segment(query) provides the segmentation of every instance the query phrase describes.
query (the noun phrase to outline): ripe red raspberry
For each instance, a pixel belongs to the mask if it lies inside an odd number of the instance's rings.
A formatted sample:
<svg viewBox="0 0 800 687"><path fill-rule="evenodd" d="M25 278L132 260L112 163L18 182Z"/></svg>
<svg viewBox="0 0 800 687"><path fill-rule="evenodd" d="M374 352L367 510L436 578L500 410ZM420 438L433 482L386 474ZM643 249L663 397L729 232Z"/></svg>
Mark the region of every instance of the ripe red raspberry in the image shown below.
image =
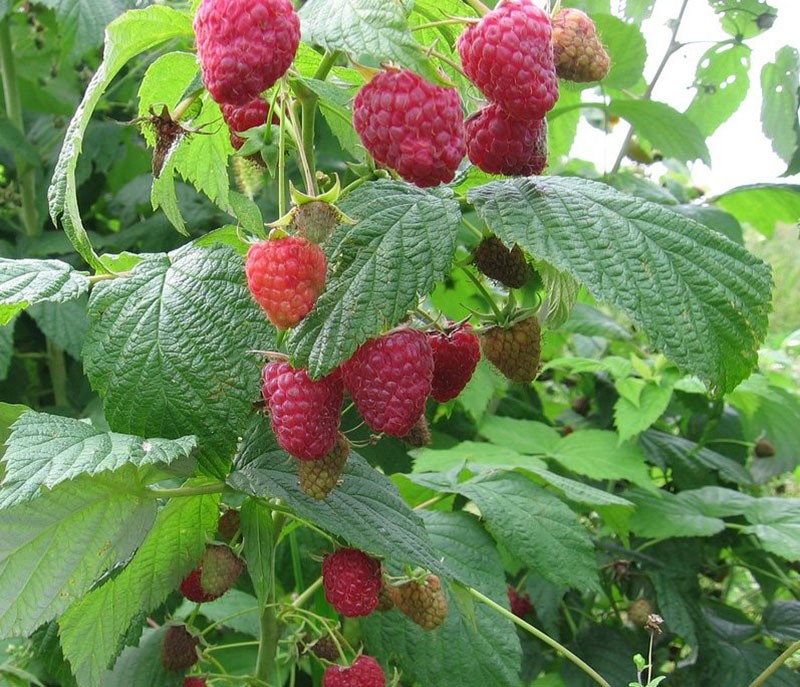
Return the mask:
<svg viewBox="0 0 800 687"><path fill-rule="evenodd" d="M256 98L285 74L294 59L300 40L300 22L290 0L204 0L195 16L194 25L204 84L214 99L221 103L245 104Z"/></svg>
<svg viewBox="0 0 800 687"><path fill-rule="evenodd" d="M426 336L421 332L407 328L400 328L380 337L366 341L342 367L343 381L362 417L373 430L399 437L406 436L424 412L426 398L430 394L433 374L433 356Z"/></svg>
<svg viewBox="0 0 800 687"><path fill-rule="evenodd" d="M434 365L431 394L436 401L444 403L459 395L472 376L480 358L480 344L477 335L473 333L471 325L465 324L449 333L435 332L428 334L428 340L432 350Z"/></svg>
<svg viewBox="0 0 800 687"><path fill-rule="evenodd" d="M584 12L571 8L563 8L552 18L552 40L556 70L559 77L577 82L589 82L602 80L608 73L610 66L610 58L597 35L595 24Z"/></svg>
<svg viewBox="0 0 800 687"><path fill-rule="evenodd" d="M377 661L372 656L360 655L351 666L345 667L334 665L327 667L323 677L322 687L385 687L385 677L382 669Z"/></svg>
<svg viewBox="0 0 800 687"><path fill-rule="evenodd" d="M498 104L513 117L520 119L541 119L554 105L558 97L558 83L555 71L551 41L551 27L549 15L527 0L505 0L477 23L467 28L458 39L457 46L464 70L470 80L491 100Z"/></svg>
<svg viewBox="0 0 800 687"><path fill-rule="evenodd" d="M169 626L164 636L161 654L162 665L169 671L185 671L199 661L197 650L200 641L198 637L190 633L186 625L180 624Z"/></svg>
<svg viewBox="0 0 800 687"><path fill-rule="evenodd" d="M526 616L533 610L533 606L528 595L524 593L520 593L512 586L508 586L508 594L511 611L514 615L520 618L524 618Z"/></svg>
<svg viewBox="0 0 800 687"><path fill-rule="evenodd" d="M200 603L215 600L224 594L234 583L241 573L244 567L244 563L227 545L209 544L206 549L197 567L189 573L180 584L180 590L184 597L192 601Z"/></svg>
<svg viewBox="0 0 800 687"><path fill-rule="evenodd" d="M402 178L421 187L428 187L451 181L465 153L463 115L457 90L433 85L411 71L405 70L389 70L378 74L358 92L354 101L353 118L355 128L364 146L377 161L395 169Z"/></svg>
<svg viewBox="0 0 800 687"><path fill-rule="evenodd" d="M498 104L491 104L471 116L466 123L467 151L470 161L482 170L489 173L519 176L539 175L547 165L547 126L545 118L522 120L511 117Z"/></svg>
<svg viewBox="0 0 800 687"><path fill-rule="evenodd" d="M263 371L262 394L269 407L272 427L281 448L300 460L320 460L333 448L337 441L343 395L341 376L337 371L316 381L310 379L305 368L295 369L288 362L268 362Z"/></svg>
<svg viewBox="0 0 800 687"><path fill-rule="evenodd" d="M382 585L381 563L360 550L352 548L343 548L326 557L322 565L323 584L326 598L336 611L348 617L366 616L377 608L379 601L379 595Z"/></svg>
<svg viewBox="0 0 800 687"><path fill-rule="evenodd" d="M269 112L269 104L261 98L257 98L243 105L237 105L226 103L220 104L223 117L230 130L230 140L233 147L237 150L244 145L245 139L237 135L237 132L243 132L251 128L260 126L266 123L266 119ZM280 123L277 115L273 114L273 124Z"/></svg>
<svg viewBox="0 0 800 687"><path fill-rule="evenodd" d="M246 261L246 271L249 288L255 299L265 311L271 323L279 329L285 329L296 325L312 310L317 298L324 288L327 268L327 260L321 248L300 237L287 237L255 243L249 248Z"/></svg>
<svg viewBox="0 0 800 687"><path fill-rule="evenodd" d="M184 679L183 687L207 687L207 683L205 677L191 676Z"/></svg>

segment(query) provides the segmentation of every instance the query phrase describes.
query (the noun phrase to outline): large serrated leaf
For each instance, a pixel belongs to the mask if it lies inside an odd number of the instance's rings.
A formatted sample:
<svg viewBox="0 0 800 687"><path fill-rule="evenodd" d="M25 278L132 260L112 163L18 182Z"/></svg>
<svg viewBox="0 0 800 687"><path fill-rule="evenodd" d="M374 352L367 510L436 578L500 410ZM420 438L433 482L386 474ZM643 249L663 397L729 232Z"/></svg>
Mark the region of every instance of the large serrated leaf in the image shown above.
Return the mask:
<svg viewBox="0 0 800 687"><path fill-rule="evenodd" d="M402 566L406 564L420 565L440 574L449 574L436 555L419 519L407 506L390 480L375 470L360 456L351 451L340 483L325 500L316 500L304 493L298 485L295 460L278 447L268 420L253 421L242 443L235 461L236 470L227 479L231 486L250 495L278 497L299 516L362 549L386 558Z"/></svg>
<svg viewBox="0 0 800 687"><path fill-rule="evenodd" d="M398 323L417 305L420 296L428 294L449 269L455 248L460 214L459 206L450 189L423 190L402 182L379 181L363 184L341 203L341 210L358 222L352 225L342 225L328 242L329 273L325 291L320 297L314 309L291 334L288 345L295 366L307 366L313 378L327 373L352 354L361 343Z"/></svg>
<svg viewBox="0 0 800 687"><path fill-rule="evenodd" d="M441 77L432 66L423 49L412 37L402 5L397 2L387 2L383 0L339 0L335 3L328 0L307 0L298 13L301 20L302 37L305 42L322 46L330 50L340 50L357 59L363 60L368 57L375 59L378 63L393 62L418 72L436 83Z"/></svg>
<svg viewBox="0 0 800 687"><path fill-rule="evenodd" d="M252 412L252 403L259 397L260 358L250 351L268 349L274 344L274 332L245 287L243 258L232 248L218 244L207 249L188 245L171 253L149 256L137 264L129 277L100 282L92 293L89 305L90 326L85 344L85 369L94 388L103 396L106 417L113 431L174 439L194 433L199 439L198 463L208 474L225 475L237 441Z"/></svg>
<svg viewBox="0 0 800 687"><path fill-rule="evenodd" d="M775 497L770 498L764 497L752 501L744 511L744 516L750 524L744 528L745 532L755 534L761 542L765 549L791 562L800 560L800 510L796 499Z"/></svg>
<svg viewBox="0 0 800 687"><path fill-rule="evenodd" d="M73 266L58 260L12 259L0 258L0 326L6 325L18 312L36 303L51 302L65 302L76 298L89 290L89 281L87 277L74 270Z"/></svg>
<svg viewBox="0 0 800 687"><path fill-rule="evenodd" d="M69 418L28 411L13 426L4 458L5 475L0 486L0 510L37 497L41 487L52 488L62 482L74 479L82 474L92 475L117 470L126 465L138 467L160 463L166 465L191 455L196 445L195 437L184 437L175 441L155 438L148 439L98 430L87 423Z"/></svg>
<svg viewBox="0 0 800 687"><path fill-rule="evenodd" d="M155 516L155 503L138 493L135 479L129 474L80 479L60 486L41 498L0 511L0 607L0 636L27 635L43 623L52 619L87 592L101 574L128 557L141 541Z"/></svg>
<svg viewBox="0 0 800 687"><path fill-rule="evenodd" d="M123 571L70 607L59 622L62 648L80 685L94 685L99 684L109 662L118 650L120 637L128 628L134 617L142 611L148 612L157 606L177 587L184 576L200 559L206 543L206 537L214 532L218 517L218 495L205 495L172 500L158 515L152 528L139 549Z"/></svg>
<svg viewBox="0 0 800 687"><path fill-rule="evenodd" d="M55 225L61 220L64 230L75 249L98 272L108 272L92 247L82 221L77 198L76 167L82 146L84 134L93 112L103 93L115 76L131 58L167 40L175 38L192 38L193 34L190 16L160 4L141 10L130 10L107 26L103 62L92 78L82 100L67 129L48 193L50 217Z"/></svg>
<svg viewBox="0 0 800 687"><path fill-rule="evenodd" d="M513 625L493 610L480 604L464 608L449 593L447 618L441 627L431 632L423 630L397 611L372 615L364 621L367 647L373 652L396 661L406 675L425 685L452 685L454 674L459 676L459 687L515 687L520 684L518 674L521 658L519 642ZM437 551L441 552L447 566L458 573L461 579L507 608L508 601L503 569L493 542L474 517L464 512L423 512L426 528Z"/></svg>
<svg viewBox="0 0 800 687"><path fill-rule="evenodd" d="M732 389L751 372L756 363L758 346L765 334L770 303L771 280L769 267L727 238L660 206L626 196L603 184L579 178L540 177L493 182L471 190L468 197L489 227L510 245L516 242L534 255L577 277L597 299L616 305L642 326L654 345L681 366L724 391Z"/></svg>

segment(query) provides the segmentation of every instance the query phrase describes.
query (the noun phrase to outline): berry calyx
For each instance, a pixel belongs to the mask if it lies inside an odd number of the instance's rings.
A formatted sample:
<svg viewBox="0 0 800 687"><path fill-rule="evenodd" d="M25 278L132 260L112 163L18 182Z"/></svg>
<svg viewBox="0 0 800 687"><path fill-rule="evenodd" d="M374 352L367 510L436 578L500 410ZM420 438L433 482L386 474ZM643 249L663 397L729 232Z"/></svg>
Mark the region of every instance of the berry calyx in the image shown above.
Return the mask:
<svg viewBox="0 0 800 687"><path fill-rule="evenodd" d="M545 118L525 120L516 119L509 115L498 104L490 104L471 116L465 123L468 156L472 163L487 173L515 176L539 175L546 168L548 159L547 140L547 126Z"/></svg>
<svg viewBox="0 0 800 687"><path fill-rule="evenodd" d="M497 236L490 236L483 239L476 249L473 258L473 262L478 270L484 275L501 283L510 288L522 288L533 276L533 270L527 261L524 253L516 244L509 250Z"/></svg>
<svg viewBox="0 0 800 687"><path fill-rule="evenodd" d="M262 376L262 393L270 412L272 427L279 445L289 454L302 461L319 461L334 448L338 435L341 408L344 394L341 378L338 370L316 381L312 380L304 368L293 368L288 362L274 361L265 365Z"/></svg>
<svg viewBox="0 0 800 687"><path fill-rule="evenodd" d="M255 299L265 311L270 322L279 329L286 329L299 323L312 309L325 284L327 260L322 250L302 237L289 237L257 242L250 247L246 260L246 272L249 288Z"/></svg>
<svg viewBox="0 0 800 687"><path fill-rule="evenodd" d="M180 590L184 597L192 601L200 603L215 600L221 596L232 587L244 568L244 563L227 545L215 544L210 544L206 548L198 566L189 573L180 584Z"/></svg>
<svg viewBox="0 0 800 687"><path fill-rule="evenodd" d="M480 343L470 324L464 324L450 332L432 332L428 334L428 340L431 347L434 365L431 396L440 403L448 402L459 395L471 378L480 359Z"/></svg>
<svg viewBox="0 0 800 687"><path fill-rule="evenodd" d="M447 617L447 606L446 597L439 577L430 573L422 582L411 580L397 587L388 587L391 598L397 608L415 623L425 630L432 630L440 626Z"/></svg>
<svg viewBox="0 0 800 687"><path fill-rule="evenodd" d="M424 412L426 398L430 394L433 375L433 358L430 345L425 334L409 328L400 328L382 336L365 342L342 367L342 375L344 384L365 421L373 430L399 437L406 436Z"/></svg>
<svg viewBox="0 0 800 687"><path fill-rule="evenodd" d="M323 676L322 687L385 687L386 682L383 671L376 659L370 656L361 655L348 667L334 665L327 667Z"/></svg>
<svg viewBox="0 0 800 687"><path fill-rule="evenodd" d="M480 334L481 348L484 356L511 381L525 383L531 382L538 374L541 349L541 332L538 320L534 315L507 327L497 326L491 327Z"/></svg>
<svg viewBox="0 0 800 687"><path fill-rule="evenodd" d="M185 624L170 625L165 634L162 646L161 659L164 668L171 671L185 671L199 661L197 650L200 641L198 637L190 633Z"/></svg>
<svg viewBox="0 0 800 687"><path fill-rule="evenodd" d="M553 107L558 97L558 85L553 58L550 17L528 0L506 0L484 16L479 22L467 28L458 39L457 46L464 71L468 77L489 99L498 104L511 116L522 120L541 119Z"/></svg>
<svg viewBox="0 0 800 687"><path fill-rule="evenodd" d="M465 153L463 118L459 96L456 89L433 85L409 70L388 70L379 73L357 93L354 103L353 124L363 144L376 161L394 169L405 180L423 188L451 181Z"/></svg>
<svg viewBox="0 0 800 687"><path fill-rule="evenodd" d="M601 81L608 73L610 66L610 58L598 37L595 24L590 17L580 10L572 8L562 8L552 19L552 40L556 73L561 78L577 82Z"/></svg>
<svg viewBox="0 0 800 687"><path fill-rule="evenodd" d="M343 434L339 433L333 448L319 460L309 461L299 461L298 466L298 480L300 488L307 494L318 500L324 499L339 483L345 465L350 452L350 445L347 439Z"/></svg>
<svg viewBox="0 0 800 687"><path fill-rule="evenodd" d="M367 616L377 608L379 601L379 594L382 584L381 563L360 550L352 548L343 548L326 557L322 565L323 585L326 599L337 612L348 617Z"/></svg>
<svg viewBox="0 0 800 687"><path fill-rule="evenodd" d="M203 82L214 100L220 103L244 104L256 98L285 74L294 59L300 41L300 25L299 18L290 0L204 0L195 17L194 22L199 60L201 65Z"/></svg>

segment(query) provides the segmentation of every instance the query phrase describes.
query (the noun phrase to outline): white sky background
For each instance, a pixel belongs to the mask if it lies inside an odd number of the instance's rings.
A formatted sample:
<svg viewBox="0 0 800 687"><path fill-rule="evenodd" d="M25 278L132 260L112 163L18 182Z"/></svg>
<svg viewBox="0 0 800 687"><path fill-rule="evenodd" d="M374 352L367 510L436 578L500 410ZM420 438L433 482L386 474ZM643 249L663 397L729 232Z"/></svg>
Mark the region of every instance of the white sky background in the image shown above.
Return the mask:
<svg viewBox="0 0 800 687"><path fill-rule="evenodd" d="M777 11L779 17L771 29L746 42L752 48L749 91L738 111L707 140L712 162L710 170L703 162L691 164L693 180L714 195L740 185L768 182L800 183L800 175L784 178L778 178L788 166L772 152L770 141L762 134L760 118L761 100L760 74L763 65L774 60L776 52L786 44L800 49L800 0L767 0ZM676 39L680 42L703 41L684 47L672 56L653 93L653 98L667 103L679 111L684 111L692 99L695 68L702 54L713 44L708 41L723 40L730 37L721 28L718 18L706 0L690 0ZM593 160L602 170L612 168L627 129L625 125L617 126L612 134L606 135L583 122L579 130L571 155ZM645 74L649 83L669 43L671 31L667 23L677 15L680 5L678 0L658 0L652 17L641 25L647 43L648 57ZM659 166L653 166L653 171L658 172Z"/></svg>

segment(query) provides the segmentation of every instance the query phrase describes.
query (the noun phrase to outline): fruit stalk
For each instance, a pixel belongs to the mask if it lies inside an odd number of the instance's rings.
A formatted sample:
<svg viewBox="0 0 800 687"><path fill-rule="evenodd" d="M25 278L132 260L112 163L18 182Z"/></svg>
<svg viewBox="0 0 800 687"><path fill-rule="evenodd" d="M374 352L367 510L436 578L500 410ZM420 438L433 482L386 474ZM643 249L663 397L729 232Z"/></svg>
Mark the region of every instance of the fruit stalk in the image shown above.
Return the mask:
<svg viewBox="0 0 800 687"><path fill-rule="evenodd" d="M603 677L576 655L557 641L542 631L518 617L472 587L466 587L467 592L475 598L493 609L558 652L592 678L595 682L603 687L610 687L610 685Z"/></svg>
<svg viewBox="0 0 800 687"><path fill-rule="evenodd" d="M486 15L490 10L490 8L479 0L464 0L465 4L466 4L472 8L481 16Z"/></svg>
<svg viewBox="0 0 800 687"><path fill-rule="evenodd" d="M280 632L277 615L275 581L275 550L280 539L282 530L287 518L285 513L275 510L272 515L273 523L273 543L269 561L270 573L269 578L272 582L271 588L264 602L260 617L260 628L258 652L256 661L255 678L267 685L272 685L275 677L276 664L275 660Z"/></svg>

